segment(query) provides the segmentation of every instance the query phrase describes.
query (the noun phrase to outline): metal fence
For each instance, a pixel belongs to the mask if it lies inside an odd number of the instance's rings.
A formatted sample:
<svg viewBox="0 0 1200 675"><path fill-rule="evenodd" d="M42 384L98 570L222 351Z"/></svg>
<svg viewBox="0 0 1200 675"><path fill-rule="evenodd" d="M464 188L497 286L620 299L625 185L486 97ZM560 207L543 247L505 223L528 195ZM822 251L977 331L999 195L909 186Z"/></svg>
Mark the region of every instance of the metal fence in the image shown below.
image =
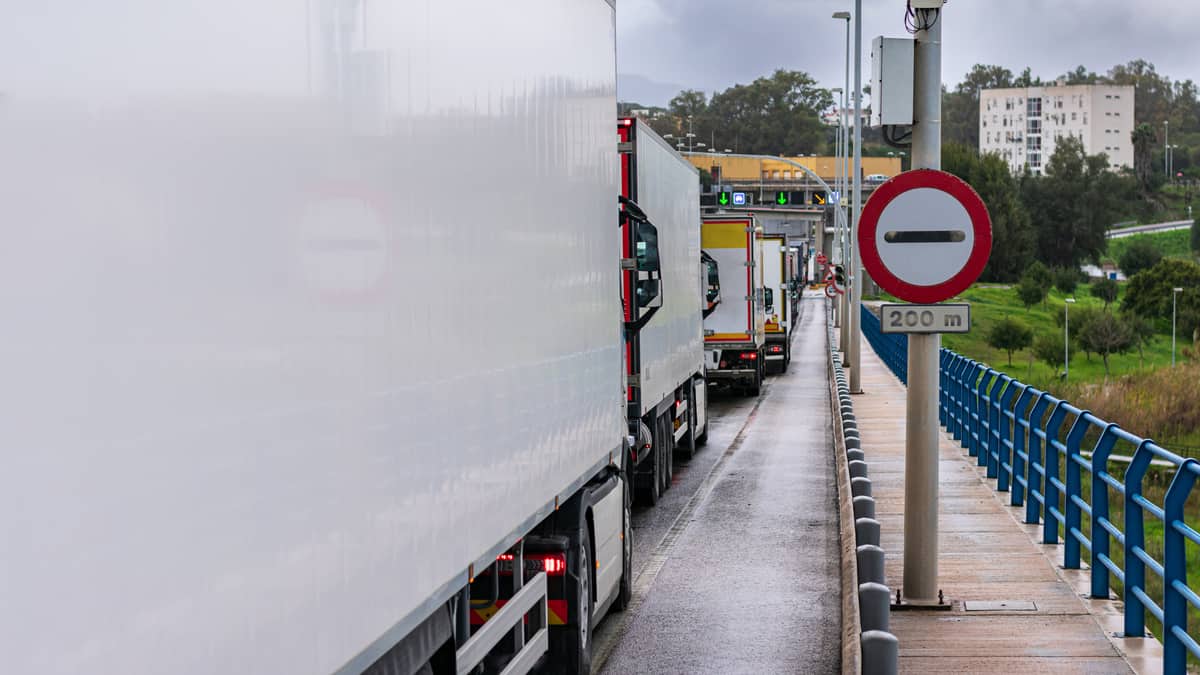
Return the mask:
<svg viewBox="0 0 1200 675"><path fill-rule="evenodd" d="M1188 651L1200 659L1200 644L1187 632L1188 604L1200 610L1200 596L1187 584L1188 541L1200 546L1200 534L1185 522L1184 507L1200 474L1200 461L1183 457L983 364L945 349L941 350L939 421L996 483L996 490L1010 492L1010 505L1024 507L1025 523L1042 524L1042 541L1047 544L1064 543L1064 568L1079 569L1085 553L1090 564L1092 597L1109 598L1110 575L1123 585L1125 636L1144 637L1147 611L1163 623L1164 673L1185 673ZM906 380L907 340L880 332L878 318L863 308L862 329L875 351L902 382ZM1146 492L1146 477L1152 463L1175 473L1158 504ZM1162 561L1147 551L1146 525L1148 516L1162 523ZM1162 580L1163 593L1152 598L1146 584L1148 571ZM1110 460L1120 456L1125 460L1123 475L1109 473ZM1114 543L1123 553L1120 565L1112 556Z"/></svg>

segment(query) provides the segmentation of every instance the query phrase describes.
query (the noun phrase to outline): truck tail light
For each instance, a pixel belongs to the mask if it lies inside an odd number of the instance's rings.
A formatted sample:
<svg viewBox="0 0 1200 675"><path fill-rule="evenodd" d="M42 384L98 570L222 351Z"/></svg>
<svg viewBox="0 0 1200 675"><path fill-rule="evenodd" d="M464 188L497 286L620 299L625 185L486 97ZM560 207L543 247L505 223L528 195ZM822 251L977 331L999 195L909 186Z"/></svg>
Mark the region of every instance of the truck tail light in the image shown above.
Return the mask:
<svg viewBox="0 0 1200 675"><path fill-rule="evenodd" d="M525 553L524 560L527 571L543 571L549 576L562 576L566 571L566 554L561 552L554 552L550 553ZM496 558L502 564L498 566L502 575L511 575L514 556L510 554L501 554Z"/></svg>
<svg viewBox="0 0 1200 675"><path fill-rule="evenodd" d="M757 360L758 356L757 352L744 352L739 355L744 360L748 360L752 361Z"/></svg>
<svg viewBox="0 0 1200 675"><path fill-rule="evenodd" d="M769 351L773 353L779 353L783 352L783 347L779 345L773 345L769 347Z"/></svg>

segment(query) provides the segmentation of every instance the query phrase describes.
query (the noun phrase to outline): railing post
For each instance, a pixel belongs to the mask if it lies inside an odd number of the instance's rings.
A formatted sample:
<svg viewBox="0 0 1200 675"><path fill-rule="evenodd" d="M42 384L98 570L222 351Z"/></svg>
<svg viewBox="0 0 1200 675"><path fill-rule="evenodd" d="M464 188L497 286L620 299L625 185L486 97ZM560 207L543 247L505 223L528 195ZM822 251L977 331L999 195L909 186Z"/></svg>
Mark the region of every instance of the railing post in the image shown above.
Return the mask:
<svg viewBox="0 0 1200 675"><path fill-rule="evenodd" d="M1028 473L1028 449L1027 442L1030 423L1027 414L1034 390L1031 386L1024 386L1014 408L1013 431L1013 456L1012 460L1013 476L1010 504L1014 506L1021 506L1025 499L1026 488L1030 479ZM1025 426L1020 423L1024 418Z"/></svg>
<svg viewBox="0 0 1200 675"><path fill-rule="evenodd" d="M1189 457L1178 469L1166 493L1164 501L1164 556L1163 639L1164 654L1163 673L1186 673L1187 648L1176 632L1186 633L1188 602L1175 586L1180 585L1186 586L1187 579L1185 537L1178 528L1184 524L1184 507L1200 469L1200 462Z"/></svg>
<svg viewBox="0 0 1200 675"><path fill-rule="evenodd" d="M966 409L965 393L966 389L966 371L972 370L973 362L960 356L957 361L955 372L955 379L953 384L955 403L953 438L958 441L963 448L967 447L964 434L964 416Z"/></svg>
<svg viewBox="0 0 1200 675"><path fill-rule="evenodd" d="M1029 415L1029 470L1028 489L1031 493L1035 491L1040 492L1040 496L1031 494L1026 503L1026 524L1037 524L1045 507L1045 493L1044 488L1045 464L1044 439L1035 432L1042 428L1042 420L1051 398L1049 394L1042 392L1035 403ZM1040 480L1035 479L1040 476Z"/></svg>
<svg viewBox="0 0 1200 675"><path fill-rule="evenodd" d="M988 465L990 452L991 422L992 400L990 394L991 387L999 379L1000 373L988 367L980 381L979 390L979 432L976 441L976 453L977 465L985 467Z"/></svg>
<svg viewBox="0 0 1200 675"><path fill-rule="evenodd" d="M939 423L943 428L947 427L947 414L948 408L947 401L949 390L949 370L948 365L951 360L950 352L944 348L939 349L939 380L938 409Z"/></svg>
<svg viewBox="0 0 1200 675"><path fill-rule="evenodd" d="M999 430L1001 418L1001 394L1003 390L1012 379L1008 374L999 373L993 380L988 396L988 429L986 467L986 477L991 478L997 478L1000 451L999 444L1000 439Z"/></svg>
<svg viewBox="0 0 1200 675"><path fill-rule="evenodd" d="M1001 492L1008 491L1010 487L1010 477L1013 465L1009 446L1015 447L1012 438L1015 432L1014 428L1016 418L1016 414L1012 412L1012 402L1018 389L1026 386L1010 378L1002 393L999 405L999 444L997 464L997 491ZM1011 412L1012 420L1008 419Z"/></svg>
<svg viewBox="0 0 1200 675"><path fill-rule="evenodd" d="M1058 521L1053 512L1058 510L1059 490L1054 481L1058 479L1058 468L1059 452L1054 444L1067 413L1065 401L1057 401L1045 428L1045 438L1043 458L1044 477L1043 486L1044 503L1043 508L1043 544L1054 544L1058 543Z"/></svg>
<svg viewBox="0 0 1200 675"><path fill-rule="evenodd" d="M1080 455L1080 445L1093 417L1089 411L1080 411L1069 431L1065 443L1066 494L1064 500L1064 569L1079 569L1081 560L1081 543L1079 539L1082 535L1082 510L1074 498L1082 499L1081 465L1076 459ZM1094 495L1097 482L1093 479L1092 490Z"/></svg>
<svg viewBox="0 0 1200 675"><path fill-rule="evenodd" d="M1144 523L1144 510L1135 498L1142 496L1144 477L1154 456L1148 447L1152 441L1144 440L1135 451L1124 476L1125 491L1123 532L1125 536L1124 554L1125 570L1125 581L1123 589L1125 637L1141 638L1145 636L1145 606L1133 591L1134 587L1145 590L1145 564L1133 551L1145 548Z"/></svg>
<svg viewBox="0 0 1200 675"><path fill-rule="evenodd" d="M1091 596L1095 598L1108 598L1110 594L1109 585L1109 569L1101 560L1110 558L1110 539L1108 531L1104 529L1101 523L1109 520L1110 515L1107 483L1103 478L1108 475L1107 468L1108 459L1117 439L1115 432L1119 427L1115 424L1108 424L1105 428L1093 449L1091 462L1092 482L1090 503L1092 509L1090 529L1091 545L1090 565L1091 569Z"/></svg>

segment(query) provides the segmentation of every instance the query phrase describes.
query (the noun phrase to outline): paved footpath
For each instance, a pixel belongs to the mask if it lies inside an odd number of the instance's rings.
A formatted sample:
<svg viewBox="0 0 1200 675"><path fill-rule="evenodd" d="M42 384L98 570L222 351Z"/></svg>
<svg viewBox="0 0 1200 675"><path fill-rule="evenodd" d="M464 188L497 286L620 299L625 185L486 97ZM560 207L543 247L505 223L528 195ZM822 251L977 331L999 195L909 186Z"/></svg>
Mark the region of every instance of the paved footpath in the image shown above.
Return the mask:
<svg viewBox="0 0 1200 675"><path fill-rule="evenodd" d="M826 359L827 351L822 299L806 293L803 316L793 343L793 360L787 374L770 378L759 404L717 465L708 483L697 492L695 504L669 532L635 582L635 597L615 647L603 664L603 673L836 673L840 665L840 578L839 545Z"/></svg>
<svg viewBox="0 0 1200 675"><path fill-rule="evenodd" d="M1087 599L1088 571L1061 569L1062 546L1041 545L1039 527L1020 523L1024 510L1007 506L1008 493L997 493L985 478L985 472L943 431L940 435L939 584L954 606L951 611L892 611L891 630L900 641L900 672L915 673L1161 673L1161 646L1154 639L1128 640L1111 637L1122 630L1118 604L1112 601ZM903 580L903 488L906 388L890 373L864 340L862 352L862 395L854 396L853 402L872 481L886 562L887 583L894 590ZM965 611L964 601L1031 601L1036 609L1029 611Z"/></svg>

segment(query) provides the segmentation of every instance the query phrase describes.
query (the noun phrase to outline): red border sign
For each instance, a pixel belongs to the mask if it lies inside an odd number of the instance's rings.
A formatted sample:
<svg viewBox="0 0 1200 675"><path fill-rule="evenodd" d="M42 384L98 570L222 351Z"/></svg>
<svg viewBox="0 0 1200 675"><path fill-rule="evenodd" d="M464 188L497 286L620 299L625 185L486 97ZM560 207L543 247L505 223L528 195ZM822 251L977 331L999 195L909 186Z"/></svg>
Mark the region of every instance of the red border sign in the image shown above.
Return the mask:
<svg viewBox="0 0 1200 675"><path fill-rule="evenodd" d="M952 298L965 290L980 276L990 256L992 241L991 221L986 205L970 185L949 173L926 168L902 173L878 186L864 207L858 227L858 244L863 268L880 287L900 299L916 303L936 303ZM900 279L885 267L876 244L876 235L879 219L888 205L895 199L906 192L923 188L935 189L947 193L964 207L972 224L974 235L974 245L963 268L943 282L926 286L911 284Z"/></svg>

